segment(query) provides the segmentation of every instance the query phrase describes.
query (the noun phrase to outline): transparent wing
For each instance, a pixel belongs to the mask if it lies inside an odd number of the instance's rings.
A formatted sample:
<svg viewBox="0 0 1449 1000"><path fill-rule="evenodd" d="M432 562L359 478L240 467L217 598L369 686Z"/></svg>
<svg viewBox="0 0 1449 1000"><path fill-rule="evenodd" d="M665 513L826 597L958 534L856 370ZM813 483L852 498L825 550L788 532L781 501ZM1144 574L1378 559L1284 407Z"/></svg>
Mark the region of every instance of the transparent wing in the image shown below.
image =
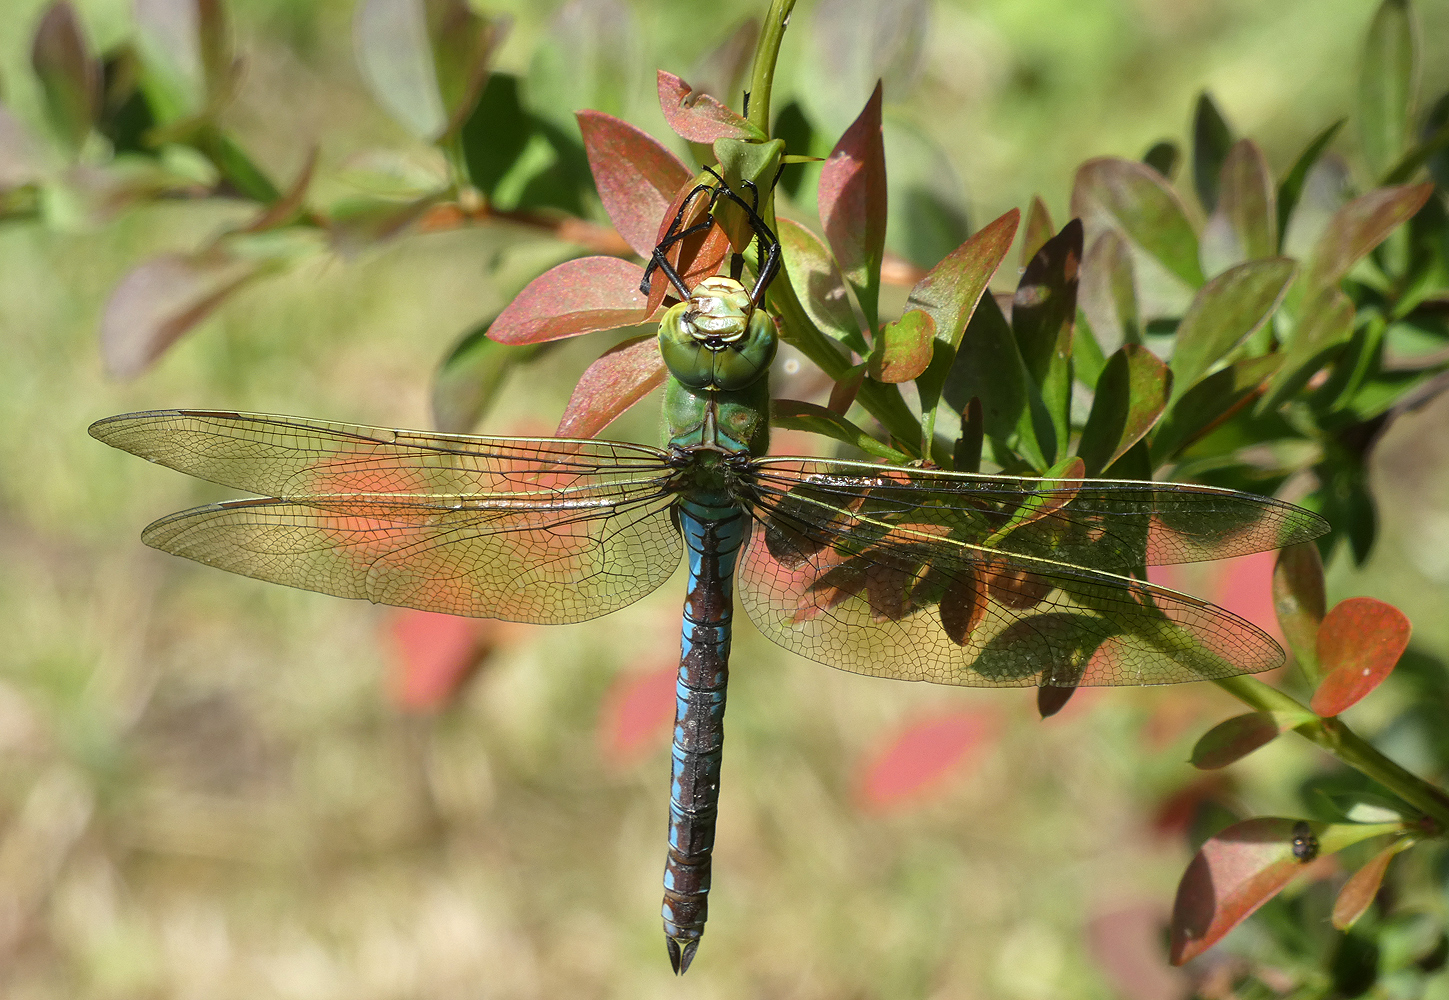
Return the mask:
<svg viewBox="0 0 1449 1000"><path fill-rule="evenodd" d="M669 516L673 498L667 453L620 443L436 435L268 416L172 410L111 418L91 428L99 439L195 476L277 496L223 503L172 515L149 526L142 535L149 545L239 574L324 593L440 612L542 623L576 622L603 615L641 598L662 584L678 566L682 544Z"/></svg>
<svg viewBox="0 0 1449 1000"><path fill-rule="evenodd" d="M989 546L995 550L1118 573L1129 573L1141 567L1229 558L1309 540L1327 531L1328 524L1310 512L1275 499L1200 485L1113 480L1055 480L959 473L855 463L783 458L756 461L752 485L759 501L778 513L777 526L787 532L792 518L801 518L825 533L875 530L860 518L889 527L899 523L919 524L962 543Z"/></svg>
<svg viewBox="0 0 1449 1000"><path fill-rule="evenodd" d="M1242 494L1163 484L1089 481L1075 486L1044 486L1039 480L975 476L798 459L761 461L739 492L757 522L737 576L741 603L755 624L772 640L809 658L858 673L972 686L1161 684L1264 671L1282 663L1283 653L1263 631L1215 606L1112 572L1157 563L1235 555L1314 536L1317 519L1293 507Z"/></svg>

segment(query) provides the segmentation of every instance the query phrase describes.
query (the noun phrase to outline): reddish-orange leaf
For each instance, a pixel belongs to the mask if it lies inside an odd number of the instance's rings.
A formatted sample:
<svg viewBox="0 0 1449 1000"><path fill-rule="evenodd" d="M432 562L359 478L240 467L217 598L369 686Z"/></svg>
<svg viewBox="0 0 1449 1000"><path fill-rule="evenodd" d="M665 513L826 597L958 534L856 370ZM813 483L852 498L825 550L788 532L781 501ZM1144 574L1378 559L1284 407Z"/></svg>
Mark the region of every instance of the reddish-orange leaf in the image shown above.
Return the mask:
<svg viewBox="0 0 1449 1000"><path fill-rule="evenodd" d="M1396 855L1412 845L1413 840L1406 838L1395 841L1379 853L1346 881L1336 900L1332 914L1332 925L1339 930L1347 930L1365 913L1377 894L1389 864Z"/></svg>
<svg viewBox="0 0 1449 1000"><path fill-rule="evenodd" d="M611 257L586 257L564 262L529 283L502 312L489 329L488 338L504 344L529 344L561 339L589 332L637 325L649 317L645 298L638 290L643 271L639 265Z"/></svg>
<svg viewBox="0 0 1449 1000"><path fill-rule="evenodd" d="M1202 953L1279 891L1307 867L1293 855L1291 842L1296 821L1292 819L1261 817L1234 824L1206 842L1189 865L1179 885L1172 919L1170 960L1178 966Z"/></svg>
<svg viewBox="0 0 1449 1000"><path fill-rule="evenodd" d="M1326 613L1326 600L1324 574L1320 553L1315 543L1305 542L1283 548L1277 557L1272 578L1272 589L1275 613L1281 630L1294 656L1310 679L1318 680L1320 673L1316 650L1317 630Z"/></svg>
<svg viewBox="0 0 1449 1000"><path fill-rule="evenodd" d="M955 347L960 344L965 328L990 280L1009 250L1019 224L1020 212L1012 209L980 230L940 262L915 285L908 298L907 309L920 309L931 315L941 338Z"/></svg>
<svg viewBox="0 0 1449 1000"><path fill-rule="evenodd" d="M1209 770L1224 767L1242 758L1276 738L1282 730L1279 719L1270 713L1258 712L1233 717L1215 726L1199 739L1192 752L1191 763L1199 769Z"/></svg>
<svg viewBox="0 0 1449 1000"><path fill-rule="evenodd" d="M590 438L664 382L666 370L654 333L625 340L605 353L587 369L575 387L555 435L562 438Z"/></svg>
<svg viewBox="0 0 1449 1000"><path fill-rule="evenodd" d="M609 761L617 766L632 764L647 754L660 742L674 716L677 668L671 665L643 672L620 675L612 684L601 706L597 731L601 750Z"/></svg>
<svg viewBox="0 0 1449 1000"><path fill-rule="evenodd" d="M1318 660L1325 675L1309 706L1320 716L1338 715L1377 687L1393 668L1408 645L1411 629L1408 619L1395 607L1372 598L1358 597L1342 601L1329 612L1318 629L1316 645Z"/></svg>
<svg viewBox="0 0 1449 1000"><path fill-rule="evenodd" d="M690 171L676 156L647 133L613 116L595 110L584 110L576 114L591 168L600 197L616 230L641 257L649 258L657 242L657 220L663 217L675 194L692 179Z"/></svg>
<svg viewBox="0 0 1449 1000"><path fill-rule="evenodd" d="M935 337L935 325L930 314L920 310L909 310L898 320L885 324L877 336L875 348L870 357L867 372L876 381L894 384L915 380L930 365Z"/></svg>
<svg viewBox="0 0 1449 1000"><path fill-rule="evenodd" d="M962 712L916 720L885 744L862 770L858 786L858 798L862 806L873 811L890 811L923 799L932 789L939 789L951 772L992 743L997 729L995 718L985 712Z"/></svg>
<svg viewBox="0 0 1449 1000"><path fill-rule="evenodd" d="M885 156L881 126L881 87L879 82L861 114L847 130L823 165L818 186L818 206L825 236L847 282L852 286L870 327L875 327L878 311L878 297L887 219L887 197Z"/></svg>
<svg viewBox="0 0 1449 1000"><path fill-rule="evenodd" d="M826 409L843 416L847 413L854 401L864 381L866 373L864 367L856 367L840 381L833 385Z"/></svg>
<svg viewBox="0 0 1449 1000"><path fill-rule="evenodd" d="M496 621L405 609L394 613L390 619L391 640L396 652L391 684L392 701L402 710L415 712L433 712L449 704L491 651L497 626Z"/></svg>
<svg viewBox="0 0 1449 1000"><path fill-rule="evenodd" d="M743 117L707 94L692 95L692 88L678 76L661 70L657 74L657 86L661 111L672 130L688 141L709 144L720 138L730 138L743 140L764 141L766 137Z"/></svg>
<svg viewBox="0 0 1449 1000"><path fill-rule="evenodd" d="M717 223L704 232L675 243L664 255L678 272L687 289L692 289L704 278L715 274L731 248L729 236ZM681 187L660 221L654 242L650 245L649 255L653 253L653 248L663 241L680 209L698 185L692 180ZM679 292L660 269L652 273L647 307L651 316L668 294L678 296ZM680 225L681 230L702 219L709 197L697 194Z"/></svg>

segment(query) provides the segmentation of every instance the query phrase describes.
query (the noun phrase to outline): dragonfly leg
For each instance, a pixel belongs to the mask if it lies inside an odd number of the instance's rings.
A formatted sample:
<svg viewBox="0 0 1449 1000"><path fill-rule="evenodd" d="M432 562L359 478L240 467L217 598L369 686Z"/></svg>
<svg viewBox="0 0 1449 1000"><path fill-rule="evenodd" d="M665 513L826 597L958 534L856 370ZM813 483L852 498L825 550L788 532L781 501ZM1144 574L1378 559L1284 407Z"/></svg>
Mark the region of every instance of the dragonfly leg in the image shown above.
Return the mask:
<svg viewBox="0 0 1449 1000"><path fill-rule="evenodd" d="M657 268L661 269L679 294L681 301L689 299L689 291L677 271L667 259L666 254L674 245L693 235L708 230L714 223L712 212L721 190L713 185L699 184L685 198L660 243L655 247L640 283L641 294L649 295L652 273ZM710 194L705 217L702 221L686 228L680 228L695 199L701 192Z"/></svg>

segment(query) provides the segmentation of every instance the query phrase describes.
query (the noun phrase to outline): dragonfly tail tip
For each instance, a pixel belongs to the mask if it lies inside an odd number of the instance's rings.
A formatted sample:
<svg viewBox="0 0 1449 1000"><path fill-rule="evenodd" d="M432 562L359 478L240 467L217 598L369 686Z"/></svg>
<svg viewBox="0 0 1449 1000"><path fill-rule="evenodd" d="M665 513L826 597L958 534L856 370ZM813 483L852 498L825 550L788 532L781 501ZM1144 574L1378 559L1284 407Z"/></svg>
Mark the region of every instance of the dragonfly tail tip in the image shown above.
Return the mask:
<svg viewBox="0 0 1449 1000"><path fill-rule="evenodd" d="M676 975L683 975L689 968L698 946L698 939L679 939L671 936L666 938L671 964Z"/></svg>

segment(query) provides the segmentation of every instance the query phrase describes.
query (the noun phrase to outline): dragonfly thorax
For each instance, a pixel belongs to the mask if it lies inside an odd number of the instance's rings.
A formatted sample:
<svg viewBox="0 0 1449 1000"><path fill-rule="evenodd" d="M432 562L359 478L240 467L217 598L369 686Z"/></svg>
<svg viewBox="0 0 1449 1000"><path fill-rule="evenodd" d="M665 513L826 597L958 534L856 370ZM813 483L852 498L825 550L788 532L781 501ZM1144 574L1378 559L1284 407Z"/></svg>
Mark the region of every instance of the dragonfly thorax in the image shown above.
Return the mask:
<svg viewBox="0 0 1449 1000"><path fill-rule="evenodd" d="M776 352L777 338L774 322L764 311L755 308L748 292L737 280L718 275L699 282L687 301L672 307L660 321L659 340L661 354L672 375L682 383L696 389L736 391L753 383L767 372Z"/></svg>

